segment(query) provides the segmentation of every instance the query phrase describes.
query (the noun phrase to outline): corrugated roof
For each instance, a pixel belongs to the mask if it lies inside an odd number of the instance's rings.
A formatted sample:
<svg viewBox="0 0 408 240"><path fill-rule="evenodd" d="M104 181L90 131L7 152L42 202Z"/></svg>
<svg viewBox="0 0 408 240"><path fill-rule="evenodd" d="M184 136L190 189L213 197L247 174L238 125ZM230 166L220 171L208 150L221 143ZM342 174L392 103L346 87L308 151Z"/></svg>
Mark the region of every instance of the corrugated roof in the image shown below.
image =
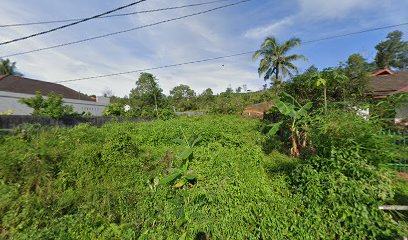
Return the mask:
<svg viewBox="0 0 408 240"><path fill-rule="evenodd" d="M370 77L368 81L368 89L374 96L378 96L391 95L408 86L408 71L401 71L393 74L379 75L378 75Z"/></svg>
<svg viewBox="0 0 408 240"><path fill-rule="evenodd" d="M48 82L30 79L22 77L16 76L6 75L2 75L4 76L0 76L0 91L28 94L34 94L38 91L42 93L43 95L47 95L52 92L59 94L63 96L63 98L80 100L89 101L95 102L96 100L86 95L64 86L59 84Z"/></svg>

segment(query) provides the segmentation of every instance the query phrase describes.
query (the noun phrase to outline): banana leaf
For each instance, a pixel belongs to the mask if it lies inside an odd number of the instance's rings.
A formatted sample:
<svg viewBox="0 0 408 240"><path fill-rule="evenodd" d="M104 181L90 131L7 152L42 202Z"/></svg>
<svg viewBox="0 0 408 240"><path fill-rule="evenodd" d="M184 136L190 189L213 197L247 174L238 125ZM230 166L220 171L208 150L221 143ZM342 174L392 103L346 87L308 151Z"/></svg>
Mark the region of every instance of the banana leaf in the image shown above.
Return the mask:
<svg viewBox="0 0 408 240"><path fill-rule="evenodd" d="M164 178L160 180L159 184L167 184L174 181L176 179L182 175L182 170L178 169L175 169L173 173Z"/></svg>

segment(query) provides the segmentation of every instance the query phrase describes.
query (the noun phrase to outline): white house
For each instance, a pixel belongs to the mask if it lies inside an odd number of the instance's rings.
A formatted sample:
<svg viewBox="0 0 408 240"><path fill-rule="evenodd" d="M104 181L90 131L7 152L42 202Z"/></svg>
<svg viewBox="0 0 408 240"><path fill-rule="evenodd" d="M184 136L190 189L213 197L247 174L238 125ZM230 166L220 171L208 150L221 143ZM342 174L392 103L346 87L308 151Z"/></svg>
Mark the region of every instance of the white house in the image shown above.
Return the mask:
<svg viewBox="0 0 408 240"><path fill-rule="evenodd" d="M64 104L73 106L74 111L78 113L90 113L95 116L101 116L106 106L110 103L110 99L105 97L99 97L93 98L69 88L59 84L29 79L23 77L7 75L0 76L0 113L12 110L12 115L29 115L32 113L32 109L23 104L19 103L19 99L24 98L29 98L34 97L36 92L41 92L45 96L52 92L62 95L63 97Z"/></svg>

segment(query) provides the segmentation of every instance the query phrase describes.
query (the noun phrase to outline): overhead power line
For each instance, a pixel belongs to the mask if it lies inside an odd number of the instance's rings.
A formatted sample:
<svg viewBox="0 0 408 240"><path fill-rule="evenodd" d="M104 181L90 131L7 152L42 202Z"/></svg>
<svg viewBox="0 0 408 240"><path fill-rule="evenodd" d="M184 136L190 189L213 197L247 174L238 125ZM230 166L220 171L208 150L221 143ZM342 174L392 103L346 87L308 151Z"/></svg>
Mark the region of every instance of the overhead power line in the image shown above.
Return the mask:
<svg viewBox="0 0 408 240"><path fill-rule="evenodd" d="M238 56L245 55L252 53L254 53L254 51L248 51L250 52L246 52L229 55L205 59L186 62L168 65L167 65L156 67L142 69L130 71L117 73L102 75L90 77L82 78L68 80L58 81L54 83L61 83L77 81L98 78L108 77L121 75L140 72L155 70L160 69L173 67L186 65L198 63L211 61L221 59L229 58Z"/></svg>
<svg viewBox="0 0 408 240"><path fill-rule="evenodd" d="M256 52L256 50L238 53L210 58L203 59L174 64L148 68L116 73L95 76L80 78L65 80L54 82L57 83L62 83L80 81L99 78L104 78L109 77L129 74L134 73L154 70L174 67L193 64L212 61L222 59L235 57L245 55L252 54ZM404 23L386 26L373 28L349 33L330 36L316 39L310 40L303 42L303 44L309 44L322 41L334 39L349 36L370 32L386 29L392 28L400 26L408 25L408 22Z"/></svg>
<svg viewBox="0 0 408 240"><path fill-rule="evenodd" d="M170 7L155 9L139 11L137 11L126 13L118 14L114 14L103 16L98 17L97 19L111 18L128 16L132 15L157 12L172 10L181 9L191 7L200 6L218 3L228 1L232 1L230 0L218 0L216 1L203 2L201 3L184 5L180 6ZM37 25L52 24L56 23L73 22L83 20L86 18L75 18L73 19L54 20L46 21L30 22L24 23L6 24L0 25L0 28L15 27L26 26Z"/></svg>
<svg viewBox="0 0 408 240"><path fill-rule="evenodd" d="M138 0L140 1L133 2L124 6L120 7L117 8L103 13L90 17L68 24L58 27L44 31L33 34L23 37L11 40L5 42L1 42L0 45L3 45L12 43L24 40L38 36L46 34L62 29L76 25L87 21L95 19L126 8L139 4L139 3L147 1L148 0Z"/></svg>
<svg viewBox="0 0 408 240"><path fill-rule="evenodd" d="M4 58L9 57L22 55L47 50L61 47L80 43L107 37L112 36L145 28L158 25L165 23L183 19L188 18L194 16L200 15L221 9L233 6L246 2L253 1L251 0L243 0L241 1L225 5L207 10L198 12L191 14L186 15L179 17L174 18L161 21L137 27L111 33L97 36L80 40L75 41L42 48L32 50L8 55L0 57L0 58Z"/></svg>

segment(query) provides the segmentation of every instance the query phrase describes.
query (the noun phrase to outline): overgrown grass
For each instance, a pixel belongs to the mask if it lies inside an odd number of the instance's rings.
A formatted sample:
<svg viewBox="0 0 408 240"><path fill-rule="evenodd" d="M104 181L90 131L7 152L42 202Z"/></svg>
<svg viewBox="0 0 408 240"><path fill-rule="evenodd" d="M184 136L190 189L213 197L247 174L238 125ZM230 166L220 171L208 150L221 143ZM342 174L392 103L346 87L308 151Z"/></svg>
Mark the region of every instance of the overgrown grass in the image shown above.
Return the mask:
<svg viewBox="0 0 408 240"><path fill-rule="evenodd" d="M375 208L389 195L379 197L377 193L388 193L388 189L376 189L387 186L380 181L368 182L383 175L359 158L347 155L347 161L340 157L331 159L349 166L348 170L337 172L315 166L317 160L305 163L274 151L266 156L264 152L265 141L259 122L234 116L209 116L175 119L165 122L108 124L99 129L85 124L69 129L54 128L46 130L35 129L30 132L15 136L4 136L0 142L0 236L16 239L236 239L317 239L374 237L391 239L401 234L399 227L387 214ZM180 128L189 136L200 135L203 139L194 147L193 158L189 167L197 177L197 181L177 190L171 185L157 184L157 180L167 176L172 167L180 168L183 162L175 156L184 149L173 141L182 135ZM354 194L346 190L350 187L354 192L360 185L365 184L368 192L361 191ZM341 201L346 196L360 200L357 205L347 200ZM329 211L338 200L339 213ZM350 169L365 173L357 176L348 174ZM351 160L361 161L356 170ZM369 221L375 215L375 221ZM366 204L366 209L359 209Z"/></svg>

